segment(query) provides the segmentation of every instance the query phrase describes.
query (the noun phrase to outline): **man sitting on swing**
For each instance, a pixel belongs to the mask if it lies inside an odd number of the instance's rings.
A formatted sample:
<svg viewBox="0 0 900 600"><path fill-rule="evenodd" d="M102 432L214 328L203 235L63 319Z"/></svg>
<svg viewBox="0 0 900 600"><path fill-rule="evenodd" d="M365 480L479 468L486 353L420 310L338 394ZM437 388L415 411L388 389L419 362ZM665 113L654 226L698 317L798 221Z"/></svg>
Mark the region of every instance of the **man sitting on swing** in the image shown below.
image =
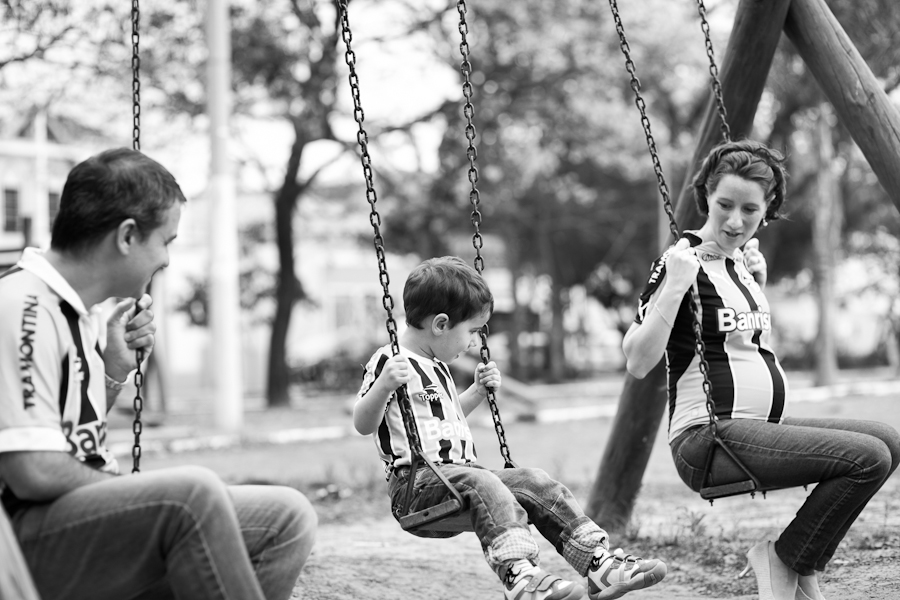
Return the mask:
<svg viewBox="0 0 900 600"><path fill-rule="evenodd" d="M143 293L154 273L168 265L168 246L175 237L185 198L171 173L138 151L120 149L104 152L75 166L66 180L48 252L27 249L18 265L0 277L0 486L2 500L39 593L44 600L119 600L127 598L286 600L312 547L317 519L309 502L296 490L273 486L225 486L213 472L199 467L183 467L119 477L117 462L105 445L108 413L129 373L136 368L135 350L152 351L155 329L150 297ZM102 320L98 304L110 298L120 299L108 319Z"/></svg>
<svg viewBox="0 0 900 600"><path fill-rule="evenodd" d="M473 531L479 537L487 562L504 584L505 598L520 600L572 600L583 597L584 587L538 569L538 546L529 529L530 520L580 575L586 576L591 600L618 598L626 593L654 585L666 576L666 565L658 560L643 560L618 551L610 553L608 534L586 516L569 490L540 469L510 468L493 471L476 464L475 446L465 417L486 398L488 389L500 388L501 374L493 362L478 364L473 385L459 395L447 365L472 346L493 311L493 296L479 273L456 256L423 261L410 275L402 292L408 328L401 338L400 353L393 357L390 345L379 349L368 363L354 410L354 425L361 434L372 435L386 468L394 516L399 518L409 477L415 477L415 488L410 511L421 511L448 500L450 492L427 466L410 474L411 455L395 390L411 382L412 406L425 458L437 463L440 470L469 503ZM414 533L423 537L449 537L456 533Z"/></svg>

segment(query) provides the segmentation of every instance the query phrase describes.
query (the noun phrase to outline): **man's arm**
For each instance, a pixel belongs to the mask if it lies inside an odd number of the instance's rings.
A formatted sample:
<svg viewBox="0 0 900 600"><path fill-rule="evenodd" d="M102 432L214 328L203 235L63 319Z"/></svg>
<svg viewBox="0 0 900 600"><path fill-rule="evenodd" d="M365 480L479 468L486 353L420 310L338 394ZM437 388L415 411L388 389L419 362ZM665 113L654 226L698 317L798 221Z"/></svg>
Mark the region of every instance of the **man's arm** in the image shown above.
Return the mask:
<svg viewBox="0 0 900 600"><path fill-rule="evenodd" d="M0 453L0 477L19 499L34 501L51 501L68 492L83 486L107 480L115 476L90 468L65 452L23 451Z"/></svg>

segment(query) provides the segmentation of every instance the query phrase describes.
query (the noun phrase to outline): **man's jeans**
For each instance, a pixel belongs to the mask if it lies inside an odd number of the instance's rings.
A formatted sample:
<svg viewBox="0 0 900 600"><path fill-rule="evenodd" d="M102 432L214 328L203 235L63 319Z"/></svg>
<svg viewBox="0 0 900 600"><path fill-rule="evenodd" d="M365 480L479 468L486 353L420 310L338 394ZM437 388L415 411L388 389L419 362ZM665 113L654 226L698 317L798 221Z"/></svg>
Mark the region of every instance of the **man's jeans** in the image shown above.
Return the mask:
<svg viewBox="0 0 900 600"><path fill-rule="evenodd" d="M543 470L527 468L489 470L474 464L464 465L440 464L441 471L468 502L472 518L472 526L484 549L491 567L496 570L503 562L522 558L536 560L538 548L529 529L529 522L583 575L587 570L593 551L605 541L606 534L585 515L572 494L565 486L549 477ZM420 511L449 499L450 492L428 467L422 467L417 472L410 512ZM389 485L393 513L397 517L405 497L410 468L400 467L391 474ZM449 537L453 533L416 533L422 537ZM497 548L496 540L506 548Z"/></svg>
<svg viewBox="0 0 900 600"><path fill-rule="evenodd" d="M42 600L128 600L136 598L175 598L179 600L287 600L313 544L317 518L307 499L294 489L275 486L225 486L215 473L201 467L181 467L118 477L79 488L50 503L33 504L16 512L11 520Z"/></svg>
<svg viewBox="0 0 900 600"><path fill-rule="evenodd" d="M789 487L818 484L776 542L775 549L782 561L801 575L810 575L825 568L843 537L862 510L900 463L900 435L891 427L879 422L843 419L785 418L782 424L746 419L720 420L718 426L720 436L764 486ZM708 449L712 439L708 425L687 430L672 441L671 448L677 471L685 483L695 491L701 488ZM743 480L747 478L721 450L717 450L712 469L712 482L717 485Z"/></svg>

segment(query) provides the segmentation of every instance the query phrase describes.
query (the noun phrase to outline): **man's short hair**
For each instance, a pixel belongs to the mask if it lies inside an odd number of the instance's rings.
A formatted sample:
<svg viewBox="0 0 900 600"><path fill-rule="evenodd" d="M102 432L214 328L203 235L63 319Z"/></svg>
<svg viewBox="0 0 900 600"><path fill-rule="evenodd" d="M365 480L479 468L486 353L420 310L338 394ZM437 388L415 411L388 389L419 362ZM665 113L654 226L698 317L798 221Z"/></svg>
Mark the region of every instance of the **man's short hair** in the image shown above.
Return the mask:
<svg viewBox="0 0 900 600"><path fill-rule="evenodd" d="M140 152L125 148L106 150L76 165L68 175L60 200L59 210L52 228L51 247L55 250L75 253L89 249L128 218L134 219L138 233L143 237L163 224L168 209L177 201L187 201L175 179L163 166Z"/></svg>
<svg viewBox="0 0 900 600"><path fill-rule="evenodd" d="M407 279L404 287L403 298L407 324L418 329L422 329L424 319L430 315L442 313L448 315L451 327L486 311L493 312L494 299L483 277L471 266L458 257L446 256L424 261L413 270Z"/></svg>

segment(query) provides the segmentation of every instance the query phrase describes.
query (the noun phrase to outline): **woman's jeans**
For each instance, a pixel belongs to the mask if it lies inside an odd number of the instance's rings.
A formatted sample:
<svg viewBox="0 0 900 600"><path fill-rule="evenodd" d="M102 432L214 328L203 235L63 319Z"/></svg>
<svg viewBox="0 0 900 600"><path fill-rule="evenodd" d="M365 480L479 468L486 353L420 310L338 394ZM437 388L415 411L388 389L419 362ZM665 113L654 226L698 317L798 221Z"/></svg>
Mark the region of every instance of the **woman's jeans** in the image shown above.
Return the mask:
<svg viewBox="0 0 900 600"><path fill-rule="evenodd" d="M594 550L601 545L608 546L606 533L586 516L570 491L562 484L550 478L544 470L528 468L513 468L489 470L474 464L463 465L441 464L438 468L468 502L474 531L480 540L490 566L495 570L508 561L521 559L538 560L538 547L529 529L529 521L581 575L586 574ZM429 468L421 467L417 472L410 512L420 511L450 499L450 492ZM406 466L394 470L388 481L393 513L398 518L405 498L410 469ZM453 533L416 532L420 537L450 537Z"/></svg>
<svg viewBox="0 0 900 600"><path fill-rule="evenodd" d="M720 436L765 487L789 487L818 484L776 542L775 549L782 561L802 576L823 570L855 519L900 463L900 434L891 427L879 422L843 419L785 418L782 424L746 419L720 420L717 426ZM685 483L696 492L702 487L708 451L712 438L709 426L699 426L682 433L670 444L677 471ZM720 485L748 479L720 448L715 454L709 484Z"/></svg>
<svg viewBox="0 0 900 600"><path fill-rule="evenodd" d="M294 489L276 486L227 486L210 470L198 467L181 467L121 476L79 488L49 503L33 504L14 513L11 521L40 595L43 600L128 600L138 598L196 600L287 600L314 542L316 515L306 498Z"/></svg>

